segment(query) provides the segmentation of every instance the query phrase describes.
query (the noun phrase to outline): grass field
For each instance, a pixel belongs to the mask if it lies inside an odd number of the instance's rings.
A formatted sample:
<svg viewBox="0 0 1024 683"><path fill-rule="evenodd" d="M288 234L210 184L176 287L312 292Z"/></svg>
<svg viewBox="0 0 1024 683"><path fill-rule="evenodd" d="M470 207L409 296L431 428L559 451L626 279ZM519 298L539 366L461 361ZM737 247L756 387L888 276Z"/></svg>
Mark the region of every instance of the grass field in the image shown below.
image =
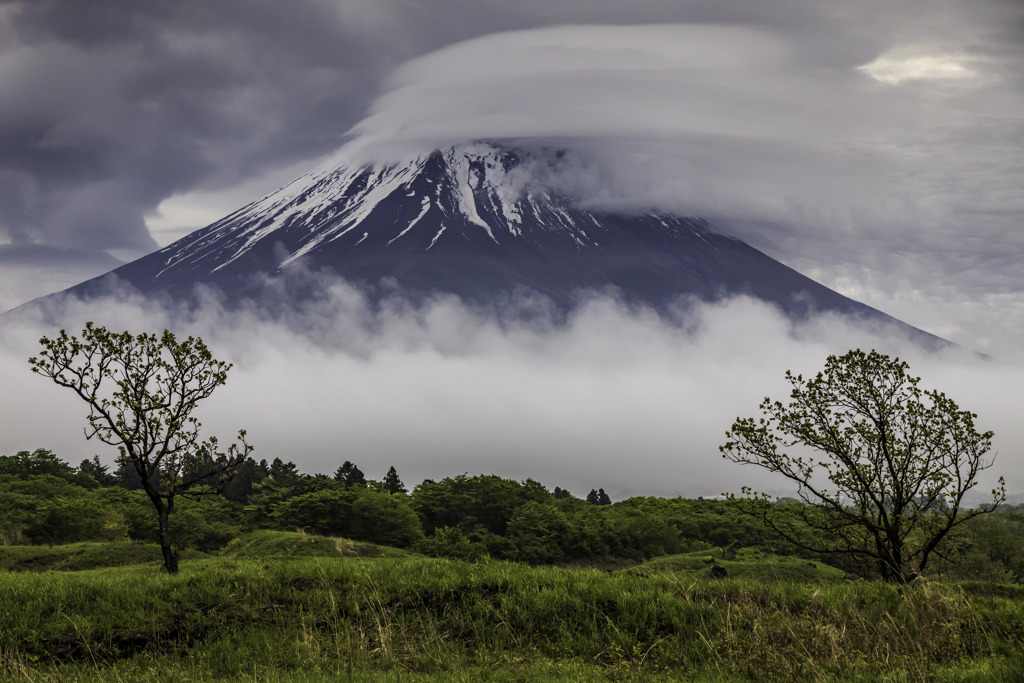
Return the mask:
<svg viewBox="0 0 1024 683"><path fill-rule="evenodd" d="M162 573L157 548L140 544L79 544L49 548L22 547L0 546L0 613L0 676L8 680L394 680L407 681L662 680L1024 681L1024 591L1015 586L995 584L952 585L926 582L906 588L845 578L840 571L804 560L741 553L729 561L716 551L665 557L624 570L539 568L495 560L472 563L425 558L387 548L285 532L259 532L232 544L220 556L187 556L177 577ZM727 569L727 579L710 578L711 561Z"/></svg>

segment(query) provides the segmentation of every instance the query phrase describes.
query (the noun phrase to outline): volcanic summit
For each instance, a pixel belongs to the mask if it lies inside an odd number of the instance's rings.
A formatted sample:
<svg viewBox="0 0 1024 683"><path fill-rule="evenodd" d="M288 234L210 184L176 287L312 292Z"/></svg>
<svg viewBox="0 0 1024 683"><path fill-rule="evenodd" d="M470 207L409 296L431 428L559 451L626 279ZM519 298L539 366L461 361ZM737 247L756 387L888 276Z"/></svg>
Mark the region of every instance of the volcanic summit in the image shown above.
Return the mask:
<svg viewBox="0 0 1024 683"><path fill-rule="evenodd" d="M597 209L530 182L537 165L557 164L562 151L528 152L497 144L475 143L433 151L400 163L378 165L346 161L303 175L281 189L157 251L67 291L86 298L109 291L110 274L146 295L190 298L199 284L218 289L227 302L258 301L266 283L300 268L334 274L371 292L397 288L410 295L454 294L469 302L487 302L522 290L542 295L561 308L571 307L583 293L595 290L614 294L629 303L661 308L683 297L711 300L746 294L774 304L795 319L819 312L837 312L912 328L817 283L741 241L721 233L702 218L649 211L632 213Z"/></svg>

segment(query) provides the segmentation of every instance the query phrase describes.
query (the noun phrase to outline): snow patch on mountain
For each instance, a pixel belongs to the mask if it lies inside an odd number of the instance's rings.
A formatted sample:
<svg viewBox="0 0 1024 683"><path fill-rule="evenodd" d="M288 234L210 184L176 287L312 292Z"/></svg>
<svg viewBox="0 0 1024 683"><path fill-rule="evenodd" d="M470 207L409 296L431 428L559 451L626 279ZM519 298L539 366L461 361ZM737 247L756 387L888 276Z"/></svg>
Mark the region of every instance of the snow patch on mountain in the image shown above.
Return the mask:
<svg viewBox="0 0 1024 683"><path fill-rule="evenodd" d="M529 240L533 230L560 234L579 247L600 245L600 240L588 233L580 221L601 230L601 222L589 212L552 193L535 179L552 173L553 158L548 152L533 154L486 143L475 143L417 156L400 163L375 166L340 156L335 167L311 172L181 242L161 250L163 266L157 278L173 270L210 264L210 272L222 271L268 240L283 243L287 255L276 264L281 269L352 233L362 235L349 248L378 246L395 247L403 243L436 207L445 225L431 221L432 239L401 247L427 250L436 246L446 231L454 230L472 241L474 237L466 228L479 229L496 246L510 240ZM391 236L379 234L393 228Z"/></svg>
<svg viewBox="0 0 1024 683"><path fill-rule="evenodd" d="M389 246L394 242L406 234L421 221L430 209L432 205L431 197L425 196L421 198L422 203L422 207L418 216L403 230L395 237L387 242L387 246ZM413 192L406 196L414 196Z"/></svg>

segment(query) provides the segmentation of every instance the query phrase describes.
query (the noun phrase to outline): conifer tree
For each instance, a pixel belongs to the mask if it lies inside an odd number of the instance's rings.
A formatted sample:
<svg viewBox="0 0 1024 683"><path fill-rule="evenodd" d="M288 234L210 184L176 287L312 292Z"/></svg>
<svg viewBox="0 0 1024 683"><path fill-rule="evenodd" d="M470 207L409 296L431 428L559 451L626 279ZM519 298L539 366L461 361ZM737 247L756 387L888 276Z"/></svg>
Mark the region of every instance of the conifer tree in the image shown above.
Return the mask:
<svg viewBox="0 0 1024 683"><path fill-rule="evenodd" d="M366 482L364 473L352 462L346 460L336 471L333 478L343 484L346 488L350 488L354 486L363 486Z"/></svg>
<svg viewBox="0 0 1024 683"><path fill-rule="evenodd" d="M391 466L384 478L382 483L385 490L392 494L405 493L408 491L400 479L394 466Z"/></svg>

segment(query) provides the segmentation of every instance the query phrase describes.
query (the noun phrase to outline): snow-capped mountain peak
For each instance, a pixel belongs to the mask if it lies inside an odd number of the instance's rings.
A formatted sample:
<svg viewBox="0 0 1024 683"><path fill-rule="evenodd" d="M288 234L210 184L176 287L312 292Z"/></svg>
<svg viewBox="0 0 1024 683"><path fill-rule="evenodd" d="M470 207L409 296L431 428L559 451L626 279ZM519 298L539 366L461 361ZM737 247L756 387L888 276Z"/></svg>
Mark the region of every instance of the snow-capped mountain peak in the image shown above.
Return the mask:
<svg viewBox="0 0 1024 683"><path fill-rule="evenodd" d="M328 272L372 289L383 281L393 282L410 294L451 293L474 301L487 301L521 288L540 293L561 306L572 306L584 290L612 290L628 301L659 307L685 296L711 300L739 293L759 297L800 318L816 311L838 311L893 322L888 316L827 289L738 240L718 233L703 219L654 211L623 213L593 209L553 189L564 154L556 149L524 150L493 143L480 142L433 151L390 164L362 163L343 155L334 164L304 175L277 191L164 248L114 271L115 275L143 292L188 298L198 284L220 288L228 300L259 299L266 279L284 275L296 267ZM97 278L71 290L85 296L104 289Z"/></svg>

